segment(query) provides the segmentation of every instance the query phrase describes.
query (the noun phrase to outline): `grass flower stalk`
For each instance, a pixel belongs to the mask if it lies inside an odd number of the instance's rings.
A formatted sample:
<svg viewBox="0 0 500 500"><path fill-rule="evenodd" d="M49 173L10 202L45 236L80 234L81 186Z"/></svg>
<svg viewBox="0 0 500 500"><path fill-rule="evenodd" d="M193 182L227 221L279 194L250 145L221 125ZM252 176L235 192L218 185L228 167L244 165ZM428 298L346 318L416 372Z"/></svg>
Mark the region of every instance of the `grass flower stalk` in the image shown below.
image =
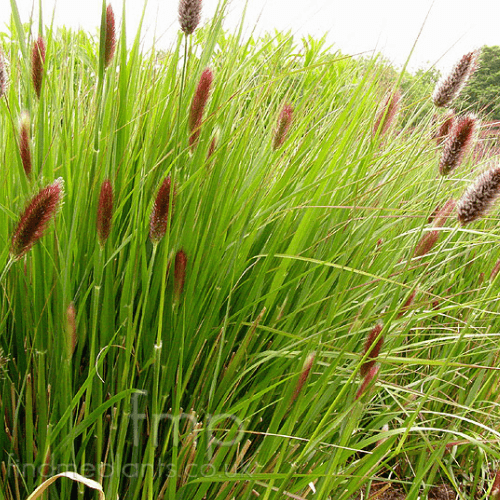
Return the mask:
<svg viewBox="0 0 500 500"><path fill-rule="evenodd" d="M476 115L469 114L461 118L454 123L447 137L440 161L439 166L439 171L441 175L445 176L450 174L455 171L471 148L478 128Z"/></svg>
<svg viewBox="0 0 500 500"><path fill-rule="evenodd" d="M50 185L41 190L29 203L20 218L12 237L10 254L14 260L18 260L22 258L44 234L50 221L55 214L60 204L63 194L63 182L61 178Z"/></svg>
<svg viewBox="0 0 500 500"><path fill-rule="evenodd" d="M479 51L473 51L464 55L446 76L439 81L435 88L432 98L434 105L438 107L448 107L459 94L473 73L474 73L478 66Z"/></svg>
<svg viewBox="0 0 500 500"><path fill-rule="evenodd" d="M292 395L291 402L292 403L297 399L305 384L309 376L310 371L314 362L315 357L315 353L310 353L307 357L303 365L299 378L295 387Z"/></svg>
<svg viewBox="0 0 500 500"><path fill-rule="evenodd" d="M364 378L366 377L374 365L382 347L384 339L380 334L383 327L382 323L377 323L372 329L369 334L366 340L364 348L363 357L369 352L369 358L361 365L360 372L361 377Z"/></svg>
<svg viewBox="0 0 500 500"><path fill-rule="evenodd" d="M384 104L377 116L373 129L373 136L378 134L383 135L387 132L394 121L399 111L402 97L400 90L398 89L386 97Z"/></svg>
<svg viewBox="0 0 500 500"><path fill-rule="evenodd" d="M174 202L174 197L175 193L171 185L171 179L169 175L163 182L158 191L153 207L150 219L150 230L149 234L151 242L156 245L165 235L168 226L169 220L171 220Z"/></svg>
<svg viewBox="0 0 500 500"><path fill-rule="evenodd" d="M99 199L97 214L97 231L99 243L102 249L105 244L110 234L112 221L113 205L113 192L111 183L109 179L107 179L102 182Z"/></svg>
<svg viewBox="0 0 500 500"><path fill-rule="evenodd" d="M496 166L482 173L471 186L469 186L457 204L458 219L463 226L484 216L489 211L496 200L500 195L500 167Z"/></svg>
<svg viewBox="0 0 500 500"><path fill-rule="evenodd" d="M293 108L290 104L286 104L281 111L278 120L277 127L274 134L273 145L273 149L276 150L282 146L285 141L292 122L293 116Z"/></svg>
<svg viewBox="0 0 500 500"><path fill-rule="evenodd" d="M67 342L68 358L71 358L74 352L76 345L77 340L76 329L76 311L75 306L72 301L66 309L66 338Z"/></svg>
<svg viewBox="0 0 500 500"><path fill-rule="evenodd" d="M179 303L184 289L186 276L187 258L186 252L182 249L176 253L174 267L174 302Z"/></svg>
<svg viewBox="0 0 500 500"><path fill-rule="evenodd" d="M191 147L195 146L198 142L203 118L203 114L209 97L213 79L213 74L210 68L206 68L202 73L194 95L191 104L189 116L189 126L190 134L189 143Z"/></svg>
<svg viewBox="0 0 500 500"><path fill-rule="evenodd" d="M38 98L40 98L43 79L44 73L44 69L46 50L45 42L41 35L35 42L33 46L31 58L31 67L32 79L35 92Z"/></svg>
<svg viewBox="0 0 500 500"><path fill-rule="evenodd" d="M114 56L115 51L116 47L116 39L115 18L113 9L111 5L112 4L108 4L106 10L106 20L105 43L105 48L104 65L106 69L111 63Z"/></svg>
<svg viewBox="0 0 500 500"><path fill-rule="evenodd" d="M21 115L20 121L19 134L19 150L22 163L24 171L28 179L31 179L32 171L32 155L31 151L30 130L30 118L28 112L24 111Z"/></svg>
<svg viewBox="0 0 500 500"><path fill-rule="evenodd" d="M444 117L444 118L437 130L435 136L436 141L438 145L444 142L453 128L455 124L456 120L456 116L453 110L449 110Z"/></svg>
<svg viewBox="0 0 500 500"><path fill-rule="evenodd" d="M1 98L5 95L7 91L8 81L8 76L5 57L3 52L0 48L0 98Z"/></svg>
<svg viewBox="0 0 500 500"><path fill-rule="evenodd" d="M179 12L179 21L182 31L187 35L191 35L195 30L199 24L201 19L202 4L202 0L180 0L178 14Z"/></svg>

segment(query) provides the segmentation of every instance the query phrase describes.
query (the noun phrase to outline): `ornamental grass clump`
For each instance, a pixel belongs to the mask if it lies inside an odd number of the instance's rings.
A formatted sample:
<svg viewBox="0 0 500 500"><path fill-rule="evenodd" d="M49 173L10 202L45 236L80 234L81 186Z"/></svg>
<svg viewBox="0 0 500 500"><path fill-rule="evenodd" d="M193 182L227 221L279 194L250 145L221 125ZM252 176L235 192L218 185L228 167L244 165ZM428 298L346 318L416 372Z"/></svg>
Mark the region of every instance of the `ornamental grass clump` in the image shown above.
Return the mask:
<svg viewBox="0 0 500 500"><path fill-rule="evenodd" d="M107 68L111 63L115 52L116 46L116 41L115 18L114 13L111 4L108 4L106 10L106 22L105 43L105 47L104 66Z"/></svg>
<svg viewBox="0 0 500 500"><path fill-rule="evenodd" d="M450 73L439 81L433 94L432 99L435 106L440 107L448 107L459 94L473 73L474 73L478 66L479 51L473 51L464 55L456 65L452 69Z"/></svg>
<svg viewBox="0 0 500 500"><path fill-rule="evenodd" d="M373 136L378 135L376 134L383 135L388 131L399 111L401 102L402 95L399 89L397 89L386 97L384 104L377 116L373 130Z"/></svg>
<svg viewBox="0 0 500 500"><path fill-rule="evenodd" d="M182 31L187 35L191 35L195 30L200 23L202 6L202 0L180 0L179 5L179 21Z"/></svg>
<svg viewBox="0 0 500 500"><path fill-rule="evenodd" d="M97 214L97 231L99 243L102 249L105 244L110 234L111 229L113 206L113 195L112 186L110 180L107 179L102 182L99 199Z"/></svg>
<svg viewBox="0 0 500 500"><path fill-rule="evenodd" d="M457 205L458 220L463 225L470 223L484 216L489 211L496 200L500 195L500 167L496 166L482 173L471 186L469 186L459 201Z"/></svg>
<svg viewBox="0 0 500 500"><path fill-rule="evenodd" d="M189 128L190 134L189 143L191 147L195 146L198 142L203 118L203 114L209 97L213 79L213 73L210 68L206 68L202 73L194 95L191 104L189 116Z"/></svg>
<svg viewBox="0 0 500 500"><path fill-rule="evenodd" d="M278 120L277 127L274 134L273 145L273 149L276 150L282 146L285 141L292 122L293 116L293 108L290 104L286 104L281 111Z"/></svg>
<svg viewBox="0 0 500 500"><path fill-rule="evenodd" d="M149 234L151 242L155 245L164 237L170 220L171 220L174 203L174 197L175 193L171 185L171 179L169 175L163 182L158 191L153 207L150 219L150 230Z"/></svg>
<svg viewBox="0 0 500 500"><path fill-rule="evenodd" d="M32 159L30 139L30 118L28 112L25 111L21 114L19 130L19 151L24 171L28 179L31 179L32 169Z"/></svg>
<svg viewBox="0 0 500 500"><path fill-rule="evenodd" d="M441 157L439 165L439 171L441 175L445 176L450 174L457 169L465 156L469 151L476 135L478 126L476 116L471 113L455 121L447 137Z"/></svg>
<svg viewBox="0 0 500 500"><path fill-rule="evenodd" d="M24 211L17 225L12 237L10 253L13 259L18 260L22 258L44 234L51 219L55 214L60 204L63 194L63 181L61 177L52 184L41 190L30 202Z"/></svg>
<svg viewBox="0 0 500 500"><path fill-rule="evenodd" d="M33 84L35 92L38 98L40 98L44 72L45 56L46 52L45 41L40 35L35 42L33 46L31 57L31 71Z"/></svg>

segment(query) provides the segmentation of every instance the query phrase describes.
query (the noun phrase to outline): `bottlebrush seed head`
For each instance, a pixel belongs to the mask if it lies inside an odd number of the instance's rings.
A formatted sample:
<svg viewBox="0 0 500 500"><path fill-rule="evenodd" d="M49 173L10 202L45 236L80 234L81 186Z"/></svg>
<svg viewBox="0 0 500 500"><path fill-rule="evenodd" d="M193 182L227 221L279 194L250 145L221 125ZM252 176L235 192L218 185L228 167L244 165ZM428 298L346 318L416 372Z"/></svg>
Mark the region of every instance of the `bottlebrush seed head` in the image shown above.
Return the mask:
<svg viewBox="0 0 500 500"><path fill-rule="evenodd" d="M213 74L210 68L206 68L202 73L192 101L189 116L189 129L191 134L189 141L191 147L195 145L198 141L200 133L200 128L202 124L203 115L210 93L211 87L213 80Z"/></svg>
<svg viewBox="0 0 500 500"><path fill-rule="evenodd" d="M180 0L179 5L179 22L182 30L187 36L193 33L200 22L201 16L202 4L202 0Z"/></svg>
<svg viewBox="0 0 500 500"><path fill-rule="evenodd" d="M373 327L368 336L365 343L364 349L363 356L369 352L369 357L362 365L360 369L360 374L362 378L366 377L366 376L374 365L382 347L383 343L383 338L380 334L383 328L383 324L379 323Z"/></svg>
<svg viewBox="0 0 500 500"><path fill-rule="evenodd" d="M164 236L166 232L169 220L172 216L174 202L175 190L171 193L172 189L170 175L163 182L158 191L153 207L150 219L150 238L153 244L157 244Z"/></svg>
<svg viewBox="0 0 500 500"><path fill-rule="evenodd" d="M113 206L113 195L112 186L110 180L106 179L102 183L100 192L97 215L97 231L99 243L103 248L109 236L111 229Z"/></svg>
<svg viewBox="0 0 500 500"><path fill-rule="evenodd" d="M400 318L407 312L413 303L414 300L417 292L416 288L410 295L403 305L402 306L400 312L399 312L397 317Z"/></svg>
<svg viewBox="0 0 500 500"><path fill-rule="evenodd" d="M414 251L413 257L420 257L426 255L434 246L437 242L439 238L439 231L434 230L425 234L420 240L417 244Z"/></svg>
<svg viewBox="0 0 500 500"><path fill-rule="evenodd" d="M30 138L30 118L28 113L25 110L21 115L20 121L19 134L19 147L20 155L24 170L27 177L31 180L32 166L32 160Z"/></svg>
<svg viewBox="0 0 500 500"><path fill-rule="evenodd" d="M446 140L439 164L439 170L441 175L448 175L454 171L458 167L469 150L474 140L478 128L476 115L469 114L461 118L455 122Z"/></svg>
<svg viewBox="0 0 500 500"><path fill-rule="evenodd" d="M302 368L302 370L298 380L292 396L291 403L295 401L299 395L305 383L306 382L315 359L315 352L309 354L306 359Z"/></svg>
<svg viewBox="0 0 500 500"><path fill-rule="evenodd" d="M446 202L444 206L437 210L433 218L434 219L433 226L436 227L440 227L444 226L448 218L456 207L456 201L452 198Z"/></svg>
<svg viewBox="0 0 500 500"><path fill-rule="evenodd" d="M187 257L185 251L181 249L177 252L175 257L174 274L174 300L177 304L179 302L183 292L184 288L186 275Z"/></svg>
<svg viewBox="0 0 500 500"><path fill-rule="evenodd" d="M500 258L496 263L494 267L491 272L489 280L492 281L496 276L500 270Z"/></svg>
<svg viewBox="0 0 500 500"><path fill-rule="evenodd" d="M380 369L380 365L375 364L370 367L359 388L356 394L355 399L359 399L366 391L369 386L372 382L377 376Z"/></svg>
<svg viewBox="0 0 500 500"><path fill-rule="evenodd" d="M106 11L106 23L105 46L105 51L104 66L107 67L111 64L115 52L116 44L115 17L111 4L108 4Z"/></svg>
<svg viewBox="0 0 500 500"><path fill-rule="evenodd" d="M74 352L76 345L77 340L76 331L76 310L73 302L71 302L67 308L66 313L66 326L67 344L68 356L70 359Z"/></svg>
<svg viewBox="0 0 500 500"><path fill-rule="evenodd" d="M399 110L402 96L400 91L398 88L396 91L387 96L382 108L377 116L373 130L373 137L377 134L384 135L390 127L393 122Z"/></svg>
<svg viewBox="0 0 500 500"><path fill-rule="evenodd" d="M460 200L457 205L458 219L462 225L475 221L486 214L500 194L500 167L493 167L480 175L476 180L473 185L469 186Z"/></svg>
<svg viewBox="0 0 500 500"><path fill-rule="evenodd" d="M278 121L277 127L275 131L273 143L273 149L276 150L280 148L283 144L286 139L288 132L292 122L293 116L293 108L290 104L286 104L281 111L279 116Z"/></svg>
<svg viewBox="0 0 500 500"><path fill-rule="evenodd" d="M450 133L454 126L456 121L456 117L453 110L449 110L445 116L443 121L440 125L436 132L435 138L438 145L444 142Z"/></svg>
<svg viewBox="0 0 500 500"><path fill-rule="evenodd" d="M495 478L492 487L490 496L489 497L490 500L500 500L500 470L496 472Z"/></svg>
<svg viewBox="0 0 500 500"><path fill-rule="evenodd" d="M52 184L41 190L29 203L22 215L12 237L11 248L10 252L14 260L18 260L24 256L43 235L51 219L55 214L60 204L63 194L63 181L61 177Z"/></svg>
<svg viewBox="0 0 500 500"><path fill-rule="evenodd" d="M479 51L472 51L472 52L465 54L460 60L452 69L450 73L439 81L434 91L432 98L435 106L440 107L446 107L450 105L453 100L457 97L466 84L468 80L478 67Z"/></svg>
<svg viewBox="0 0 500 500"><path fill-rule="evenodd" d="M42 84L44 71L45 56L46 50L45 43L42 37L40 35L33 45L31 61L32 79L36 95L40 98Z"/></svg>
<svg viewBox="0 0 500 500"><path fill-rule="evenodd" d="M4 54L3 53L1 49L0 50L0 98L4 95L6 94L8 84L8 80L7 65Z"/></svg>

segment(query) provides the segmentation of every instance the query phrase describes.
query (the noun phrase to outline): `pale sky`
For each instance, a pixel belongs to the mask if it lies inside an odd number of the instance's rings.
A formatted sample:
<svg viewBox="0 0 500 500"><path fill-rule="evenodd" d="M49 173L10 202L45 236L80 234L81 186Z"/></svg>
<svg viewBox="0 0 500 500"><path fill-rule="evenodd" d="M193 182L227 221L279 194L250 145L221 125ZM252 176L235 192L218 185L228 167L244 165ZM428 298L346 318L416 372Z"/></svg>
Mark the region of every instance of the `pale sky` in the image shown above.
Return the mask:
<svg viewBox="0 0 500 500"><path fill-rule="evenodd" d="M368 0L249 0L246 25L249 32L257 25L257 31L292 30L298 40L305 35L321 36L328 32L328 43L348 54L381 52L395 65L402 66L409 55L412 47L421 29L422 31L409 65L410 69L425 68L435 65L445 72L465 53L484 45L500 45L500 2L493 0ZM55 24L80 27L95 34L99 24L102 0L42 0L45 24L50 24L53 10L56 4ZM155 32L159 47L171 47L178 29L177 16L178 0L148 0L145 21L147 29L144 39L145 48L150 45ZM140 0L125 0L127 11L127 24L129 36L134 36L144 3ZM225 26L227 30L234 30L241 16L246 0L231 0L229 13ZM38 0L16 0L23 22L28 21L32 12L38 16ZM5 31L10 15L10 0L0 0L0 31ZM215 10L217 0L203 0L203 21L207 21ZM122 0L107 0L112 3L117 20L121 20Z"/></svg>

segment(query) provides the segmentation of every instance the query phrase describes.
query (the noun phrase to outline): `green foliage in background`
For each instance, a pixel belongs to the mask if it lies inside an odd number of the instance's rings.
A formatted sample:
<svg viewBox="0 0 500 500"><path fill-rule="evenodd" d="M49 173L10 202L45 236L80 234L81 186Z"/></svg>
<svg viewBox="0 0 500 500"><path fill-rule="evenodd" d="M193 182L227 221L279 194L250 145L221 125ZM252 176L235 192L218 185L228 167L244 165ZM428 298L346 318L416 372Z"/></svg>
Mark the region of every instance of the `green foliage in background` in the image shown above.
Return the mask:
<svg viewBox="0 0 500 500"><path fill-rule="evenodd" d="M141 53L141 33L127 41L123 22L113 62L104 70L102 42L84 33L20 24L14 0L11 32L2 35L2 49L9 63L10 85L0 104L1 217L0 382L0 500L23 500L48 477L70 469L101 484L107 499L349 499L374 493L381 483L406 493L408 499L424 498L434 485L445 484L464 498L486 498L500 460L498 394L500 318L498 280L492 272L499 257L500 230L496 213L462 229L453 216L443 225L437 245L423 257L414 257L416 243L432 229L427 219L437 206L459 196L483 165L467 162L451 177L437 180L439 151L432 139L434 111L416 97L433 82L434 72L403 76L403 112L384 135L373 130L391 81L376 59L358 62L312 38L296 43L288 33L249 39L222 31L227 2L221 2L213 19L189 37L181 35L170 51ZM8 265L12 231L31 196L59 177L64 181L64 201L44 237L20 260ZM176 189L166 236L155 246L149 240L150 218L158 188L169 174ZM215 76L196 147L190 147L188 116L200 75L209 66ZM96 225L100 188L104 178L111 181L115 198L111 233L103 248L99 244ZM48 45L40 100L35 97L31 80L29 50L40 33ZM26 178L19 153L18 122L22 111L30 112L33 161L32 181ZM366 338L379 322L384 343L376 360L379 371L370 381L359 374L367 367ZM50 487L50 499L97 498L97 493L62 477ZM278 119L285 103L293 107L293 121L280 149L272 149ZM174 295L175 256L182 248L188 259L180 301Z"/></svg>

